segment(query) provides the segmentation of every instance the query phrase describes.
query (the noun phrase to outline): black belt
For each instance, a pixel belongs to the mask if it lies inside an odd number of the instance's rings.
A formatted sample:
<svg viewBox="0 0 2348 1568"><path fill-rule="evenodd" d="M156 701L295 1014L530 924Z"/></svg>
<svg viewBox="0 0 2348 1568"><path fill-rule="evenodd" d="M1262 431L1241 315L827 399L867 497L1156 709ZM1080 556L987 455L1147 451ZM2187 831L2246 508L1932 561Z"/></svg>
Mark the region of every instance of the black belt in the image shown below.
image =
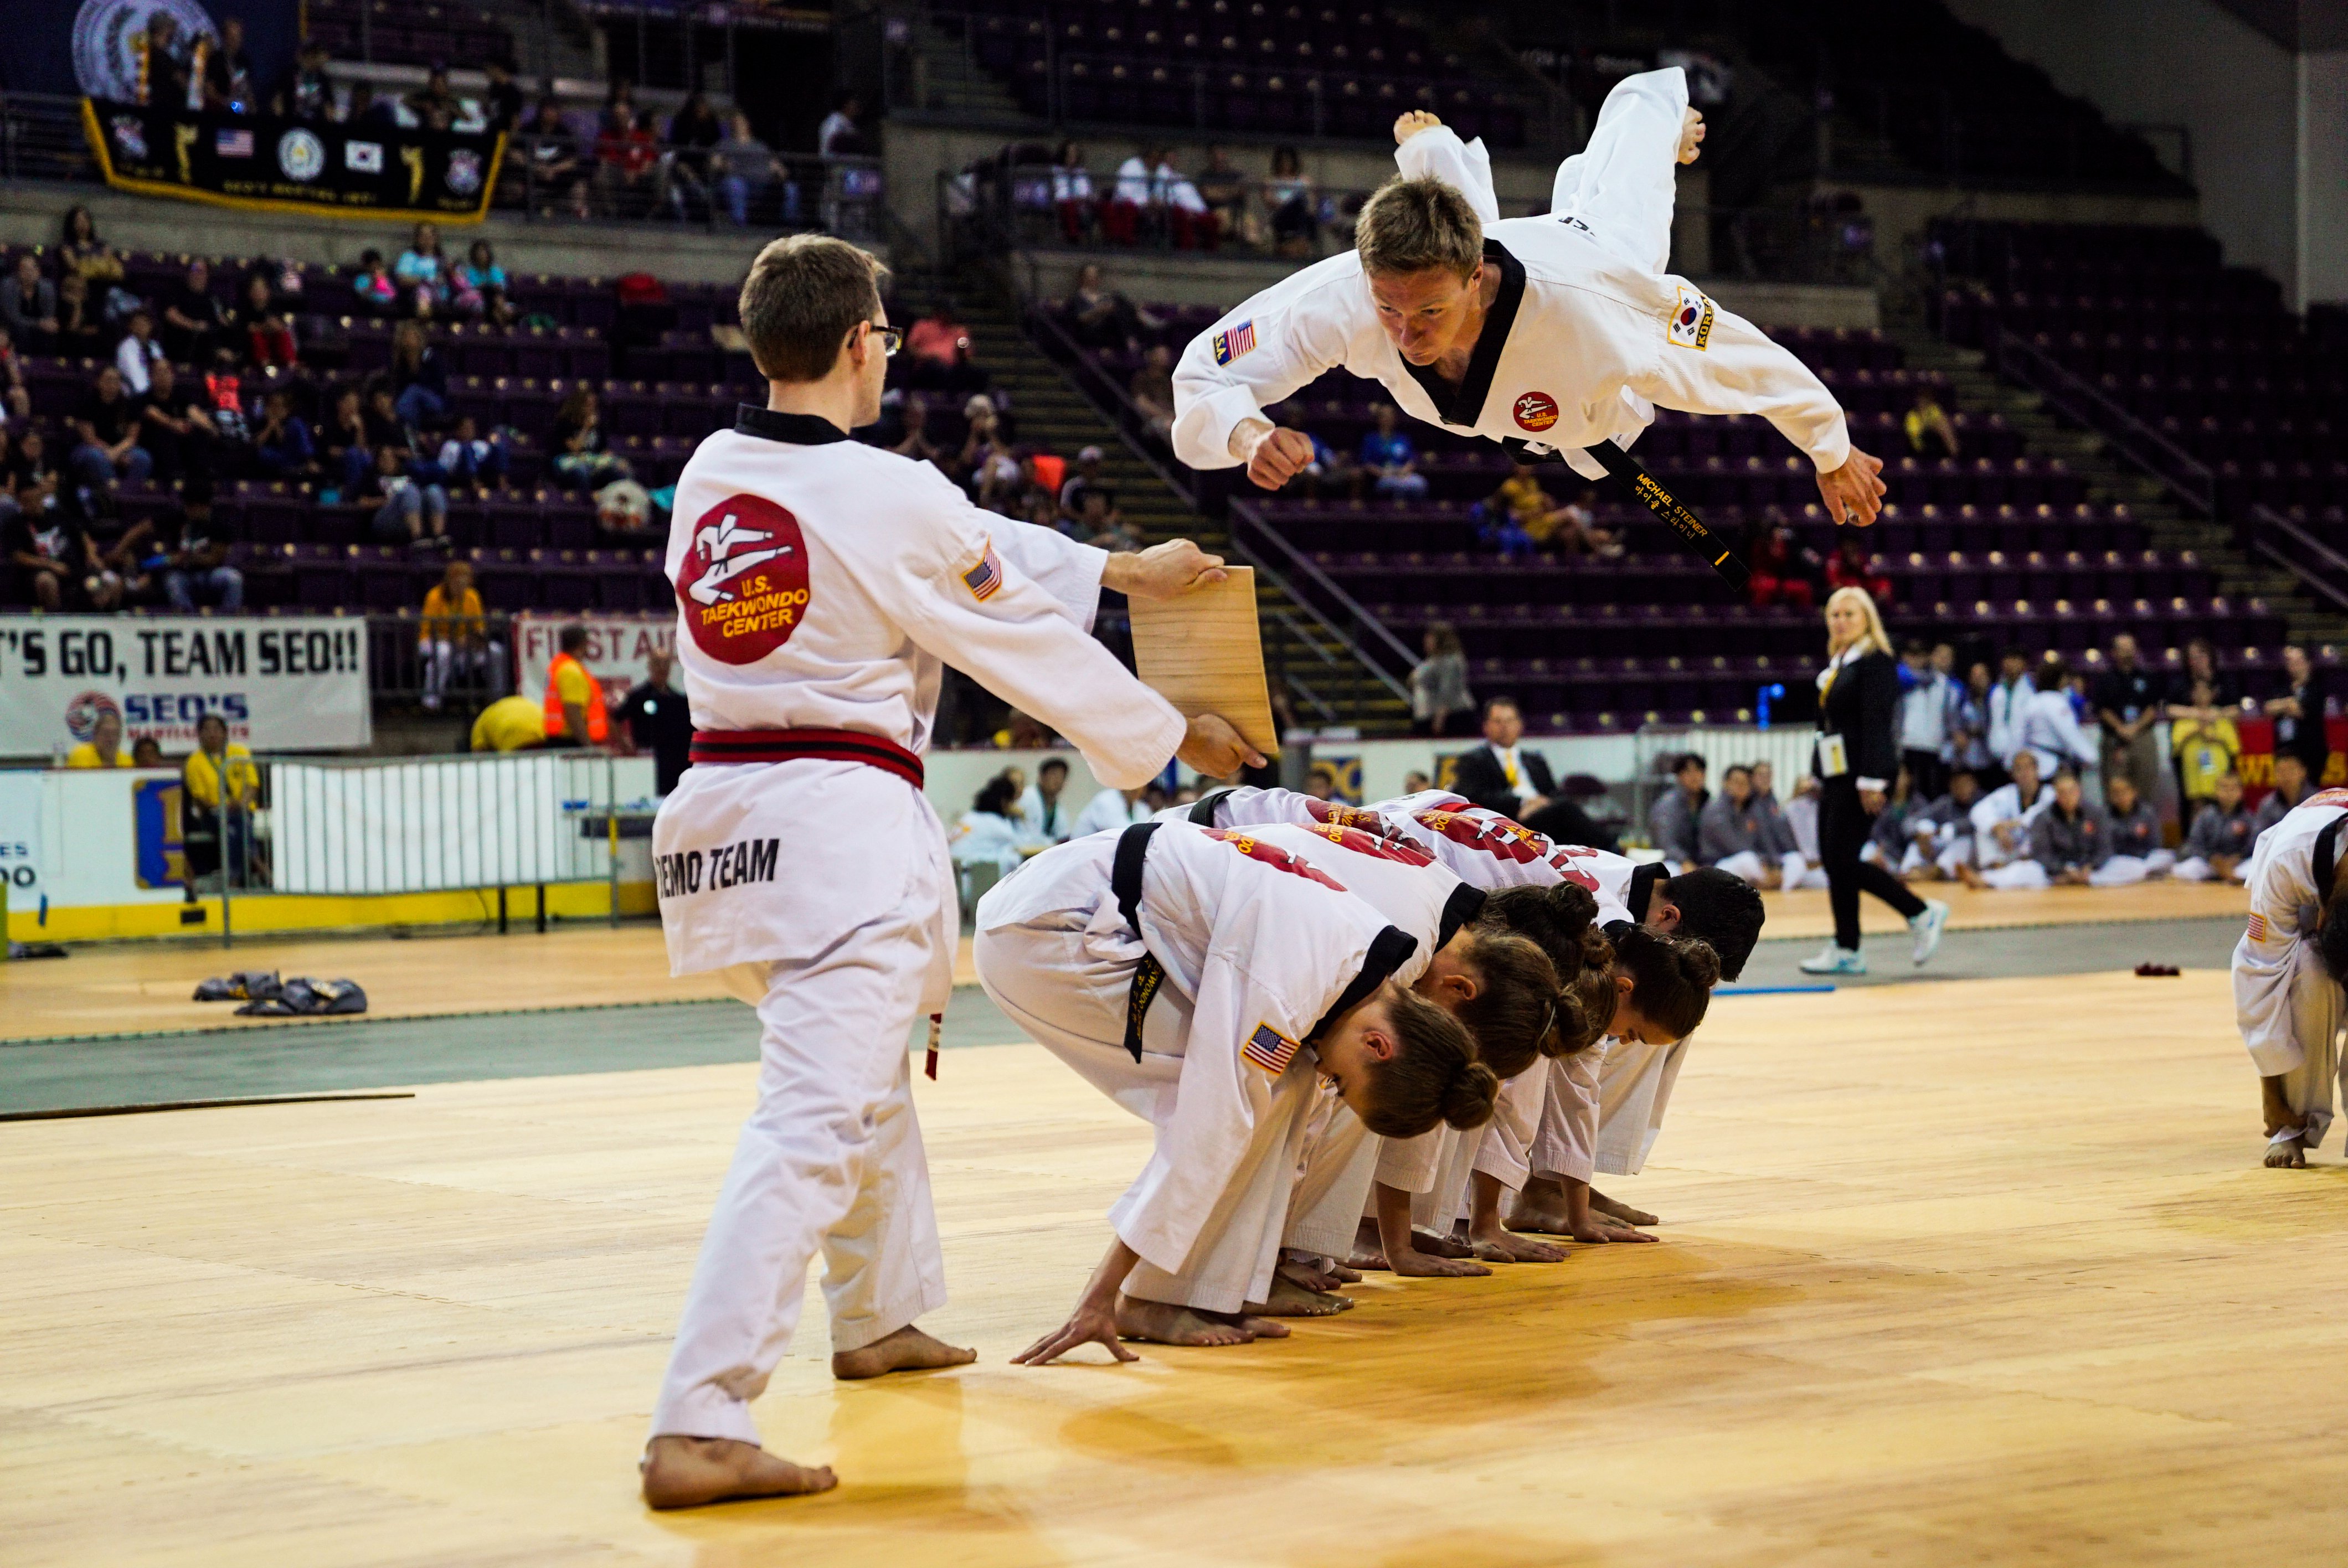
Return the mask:
<svg viewBox="0 0 2348 1568"><path fill-rule="evenodd" d="M1632 497L1665 524L1732 589L1743 592L1749 580L1749 569L1732 548L1710 530L1702 518L1650 474L1640 462L1612 440L1601 440L1586 449ZM1537 459L1527 448L1533 444L1505 437L1502 444L1529 463Z"/></svg>
<svg viewBox="0 0 2348 1568"><path fill-rule="evenodd" d="M1188 820L1193 824L1210 828L1217 826L1217 813L1223 802L1236 792L1231 789L1222 789L1203 796L1194 804L1188 815Z"/></svg>
<svg viewBox="0 0 2348 1568"><path fill-rule="evenodd" d="M1139 910L1145 862L1149 839L1162 825L1155 820L1131 825L1121 832L1112 863L1110 887L1123 918L1146 948L1129 985L1124 1045L1138 1064L1142 1059L1142 1026L1148 1010L1167 977L1164 966L1147 951Z"/></svg>

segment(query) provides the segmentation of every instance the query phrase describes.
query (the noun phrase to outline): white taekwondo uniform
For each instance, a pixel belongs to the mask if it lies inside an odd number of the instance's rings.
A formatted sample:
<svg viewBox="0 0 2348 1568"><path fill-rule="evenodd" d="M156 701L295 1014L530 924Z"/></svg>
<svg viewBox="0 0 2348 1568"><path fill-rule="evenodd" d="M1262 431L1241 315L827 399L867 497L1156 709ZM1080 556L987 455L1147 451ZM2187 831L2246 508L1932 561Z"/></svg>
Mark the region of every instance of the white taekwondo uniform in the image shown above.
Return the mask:
<svg viewBox="0 0 2348 1568"><path fill-rule="evenodd" d="M1529 1071L1506 1083L1495 1117L1466 1163L1454 1160L1448 1148L1429 1158L1424 1151L1386 1158L1376 1180L1409 1192L1445 1194L1414 1205L1415 1221L1423 1207L1438 1231L1449 1228L1442 1211L1462 1194L1468 1171L1483 1171L1516 1190L1533 1173L1589 1182L1596 1173L1636 1174L1653 1148L1691 1037L1667 1044L1610 1040L1550 1063L1546 1077ZM1593 893L1600 924L1643 923L1647 902L1668 868L1583 846L1560 845L1519 823L1437 789L1354 809L1289 791L1241 788L1161 815L1210 815L1219 825L1250 825L1270 822L1372 822L1426 850L1463 882L1488 890L1572 881ZM1291 1246L1342 1257L1343 1246L1333 1246L1344 1194L1358 1185L1358 1173L1330 1189L1326 1208L1293 1232ZM1529 1112L1525 1098L1539 1088L1539 1110ZM1343 1221L1348 1242L1358 1208Z"/></svg>
<svg viewBox="0 0 2348 1568"><path fill-rule="evenodd" d="M2334 1083L2343 1070L2339 1037L2348 1020L2343 988L2319 962L2310 939L2332 882L2330 875L2348 848L2348 789L2330 788L2311 795L2257 840L2248 879L2251 911L2232 958L2232 982L2238 1026L2260 1076L2283 1078L2283 1099L2306 1127L2304 1143L2311 1149L2320 1144L2334 1116Z"/></svg>
<svg viewBox="0 0 2348 1568"><path fill-rule="evenodd" d="M721 969L763 1026L758 1106L744 1127L696 1266L652 1432L757 1441L748 1408L790 1341L811 1256L823 1250L833 1347L851 1349L884 1337L944 1301L941 1259L911 1088L906 1043L918 1016L941 1011L950 990L957 920L945 833L919 784L946 661L1073 740L1103 781L1137 786L1159 770L1182 741L1185 721L1088 635L1107 556L976 508L933 468L850 440L827 420L744 407L736 426L704 440L680 476L665 564L680 607L676 644L696 733L693 764L660 810L652 848L673 973Z"/></svg>
<svg viewBox="0 0 2348 1568"><path fill-rule="evenodd" d="M1498 267L1502 282L1457 388L1403 359L1382 330L1358 252L1350 251L1306 267L1230 312L1188 345L1175 370L1174 453L1194 469L1227 467L1244 462L1269 421L1262 412L1334 367L1382 384L1404 414L1457 433L1529 443L1559 451L1580 474L1596 480L1605 472L1582 448L1610 439L1627 448L1663 406L1703 414L1764 415L1823 472L1841 467L1850 448L1845 416L1826 387L1797 357L1682 278L1668 273L1675 164L1687 100L1683 72L1675 67L1627 77L1608 95L1586 150L1560 166L1550 215L1501 220L1481 139L1464 145L1447 127L1421 131L1396 149L1403 175L1437 178L1462 191L1484 225L1486 261Z"/></svg>
<svg viewBox="0 0 2348 1568"><path fill-rule="evenodd" d="M973 957L982 984L1005 1014L1098 1089L1158 1130L1152 1158L1109 1213L1116 1234L1141 1257L1122 1286L1134 1296L1231 1313L1270 1289L1291 1187L1319 1088L1312 1043L1321 1026L1393 980L1406 986L1423 973L1433 950L1348 889L1375 860L1319 840L1285 848L1251 835L1155 821L1070 841L1037 856L980 899ZM1423 926L1439 918L1438 886L1413 869L1385 862L1412 878L1403 894L1418 904ZM1140 859L1129 914L1117 895L1119 851ZM1153 989L1146 976L1153 964L1163 975Z"/></svg>

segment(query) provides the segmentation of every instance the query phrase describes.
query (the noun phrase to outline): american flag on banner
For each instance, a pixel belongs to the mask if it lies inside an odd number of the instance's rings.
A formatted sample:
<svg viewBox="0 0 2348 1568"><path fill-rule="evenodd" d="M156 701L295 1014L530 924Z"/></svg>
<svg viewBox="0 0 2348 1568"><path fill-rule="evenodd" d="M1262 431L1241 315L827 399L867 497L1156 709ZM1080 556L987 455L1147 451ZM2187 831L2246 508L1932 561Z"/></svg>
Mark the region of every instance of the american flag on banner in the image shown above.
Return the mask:
<svg viewBox="0 0 2348 1568"><path fill-rule="evenodd" d="M216 131L215 149L217 156L224 158L250 158L254 155L255 144L253 133L249 129L222 129Z"/></svg>

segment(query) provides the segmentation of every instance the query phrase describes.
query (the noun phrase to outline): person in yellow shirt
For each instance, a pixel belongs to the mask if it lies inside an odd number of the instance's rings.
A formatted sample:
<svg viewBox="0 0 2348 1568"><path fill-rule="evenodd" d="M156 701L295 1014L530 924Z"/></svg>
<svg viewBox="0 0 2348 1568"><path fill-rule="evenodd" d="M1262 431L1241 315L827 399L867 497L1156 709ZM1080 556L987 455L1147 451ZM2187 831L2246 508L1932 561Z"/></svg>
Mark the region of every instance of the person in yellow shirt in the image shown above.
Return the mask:
<svg viewBox="0 0 2348 1568"><path fill-rule="evenodd" d="M100 768L128 768L133 765L132 757L121 749L123 724L118 713L110 710L101 713L97 722L91 740L77 745L67 754L64 765L70 769Z"/></svg>
<svg viewBox="0 0 2348 1568"><path fill-rule="evenodd" d="M544 716L540 705L528 697L514 694L487 705L477 718L470 733L470 749L475 752L508 753L543 746L546 737Z"/></svg>
<svg viewBox="0 0 2348 1568"><path fill-rule="evenodd" d="M221 870L224 858L241 887L267 882L267 863L253 835L252 813L260 805L261 775L247 746L231 742L223 716L209 712L199 722L197 748L187 757L182 769L183 839L190 875L188 896L192 901L195 877Z"/></svg>
<svg viewBox="0 0 2348 1568"><path fill-rule="evenodd" d="M2218 706L2211 682L2196 677L2191 685L2188 703L2170 706L2170 736L2187 820L2199 804L2216 798L2218 781L2234 769L2242 748L2238 730L2226 710Z"/></svg>
<svg viewBox="0 0 2348 1568"><path fill-rule="evenodd" d="M603 746L609 735L608 715L602 686L581 661L590 641L585 627L574 624L563 627L559 636L559 651L551 667L543 701L544 739L548 746Z"/></svg>
<svg viewBox="0 0 2348 1568"><path fill-rule="evenodd" d="M422 703L427 711L438 711L450 681L460 675L489 675L504 651L501 644L489 638L482 599L474 585L472 565L460 559L447 564L442 581L433 586L425 596L418 643L425 682Z"/></svg>

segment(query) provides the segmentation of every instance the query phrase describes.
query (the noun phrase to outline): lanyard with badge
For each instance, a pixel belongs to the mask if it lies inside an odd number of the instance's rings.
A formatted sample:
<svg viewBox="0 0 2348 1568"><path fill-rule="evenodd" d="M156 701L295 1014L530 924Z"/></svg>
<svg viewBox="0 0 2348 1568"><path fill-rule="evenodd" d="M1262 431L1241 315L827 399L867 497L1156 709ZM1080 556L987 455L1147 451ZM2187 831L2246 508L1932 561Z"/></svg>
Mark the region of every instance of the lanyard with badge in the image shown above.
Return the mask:
<svg viewBox="0 0 2348 1568"><path fill-rule="evenodd" d="M1863 645L1854 644L1833 661L1818 679L1821 730L1818 741L1818 774L1821 778L1844 777L1850 771L1848 744L1844 736L1838 732L1825 730L1825 703L1841 668L1863 651Z"/></svg>

